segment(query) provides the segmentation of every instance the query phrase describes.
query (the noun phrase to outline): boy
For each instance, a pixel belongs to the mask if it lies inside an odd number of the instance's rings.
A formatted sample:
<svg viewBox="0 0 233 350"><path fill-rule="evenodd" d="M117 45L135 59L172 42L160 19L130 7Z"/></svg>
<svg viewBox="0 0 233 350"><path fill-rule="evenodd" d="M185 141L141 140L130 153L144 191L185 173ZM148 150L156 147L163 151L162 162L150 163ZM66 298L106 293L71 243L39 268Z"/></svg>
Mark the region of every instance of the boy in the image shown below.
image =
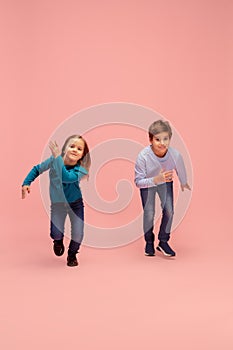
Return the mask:
<svg viewBox="0 0 233 350"><path fill-rule="evenodd" d="M135 185L140 188L140 192L143 209L143 225L144 237L146 242L145 251L145 255L150 256L155 256L154 242L155 236L153 232L155 211L155 196L157 192L161 201L162 211L162 218L158 235L159 243L156 249L161 252L166 256L171 257L177 255L168 244L172 224L174 208L173 201L173 169L177 173L181 186L183 192L185 188L190 190L187 180L186 172L182 156L176 149L169 147L172 134L171 128L168 122L158 120L151 124L149 128L149 139L151 144L143 149L139 154L136 161L135 170Z"/></svg>

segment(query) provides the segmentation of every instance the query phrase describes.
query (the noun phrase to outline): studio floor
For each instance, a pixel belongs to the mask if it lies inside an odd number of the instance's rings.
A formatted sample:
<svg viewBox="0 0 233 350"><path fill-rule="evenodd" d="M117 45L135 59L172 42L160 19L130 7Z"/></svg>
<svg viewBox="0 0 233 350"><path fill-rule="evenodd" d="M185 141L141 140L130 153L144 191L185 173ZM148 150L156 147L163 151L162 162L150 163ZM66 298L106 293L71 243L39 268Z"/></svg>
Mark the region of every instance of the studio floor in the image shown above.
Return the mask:
<svg viewBox="0 0 233 350"><path fill-rule="evenodd" d="M1 348L5 350L22 349L46 349L50 348L59 350L68 347L86 350L93 349L150 349L211 350L231 350L233 346L233 303L232 262L231 245L224 245L220 242L212 241L204 233L208 225L209 230L218 230L221 224L220 220L203 226L203 231L196 231L191 212L173 234L171 242L177 253L176 258L165 258L158 252L155 257L144 257L144 243L142 238L124 247L112 249L96 249L83 246L79 255L79 267L71 268L66 266L66 256L58 257L54 256L50 239L46 234L41 234L41 229L47 225L43 220L32 233L33 221L18 221L19 228L24 228L24 234L13 239L11 235L5 237L5 241L1 248L2 281L1 286ZM197 241L192 239L196 233Z"/></svg>

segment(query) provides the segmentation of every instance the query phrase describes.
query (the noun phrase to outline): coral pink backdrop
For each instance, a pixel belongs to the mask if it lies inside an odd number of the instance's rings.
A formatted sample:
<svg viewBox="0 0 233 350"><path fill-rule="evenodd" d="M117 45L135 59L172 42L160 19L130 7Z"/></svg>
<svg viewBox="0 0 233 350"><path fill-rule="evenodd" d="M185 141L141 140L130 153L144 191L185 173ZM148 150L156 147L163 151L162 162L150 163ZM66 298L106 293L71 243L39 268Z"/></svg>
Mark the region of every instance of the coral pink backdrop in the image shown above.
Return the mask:
<svg viewBox="0 0 233 350"><path fill-rule="evenodd" d="M147 348L190 350L231 350L233 346L233 293L232 270L233 265L232 242L232 167L230 150L232 146L232 52L233 3L229 0L107 1L52 0L24 1L1 1L0 22L1 44L1 102L0 106L2 125L1 148L2 152L1 181L1 245L0 250L1 286L0 345L3 350L55 348L59 350L68 347L83 349L140 349ZM40 161L43 150L54 130L74 113L94 105L118 101L133 103L153 109L171 121L183 138L192 160L194 176L192 201L185 218L173 233L172 244L178 255L171 261L158 255L150 260L143 256L144 243L142 237L129 245L113 249L97 249L84 246L79 255L80 267L66 268L65 256L59 259L53 256L49 235L49 221L41 200L38 182L33 183L31 196L24 201L20 199L21 182L30 168Z"/></svg>

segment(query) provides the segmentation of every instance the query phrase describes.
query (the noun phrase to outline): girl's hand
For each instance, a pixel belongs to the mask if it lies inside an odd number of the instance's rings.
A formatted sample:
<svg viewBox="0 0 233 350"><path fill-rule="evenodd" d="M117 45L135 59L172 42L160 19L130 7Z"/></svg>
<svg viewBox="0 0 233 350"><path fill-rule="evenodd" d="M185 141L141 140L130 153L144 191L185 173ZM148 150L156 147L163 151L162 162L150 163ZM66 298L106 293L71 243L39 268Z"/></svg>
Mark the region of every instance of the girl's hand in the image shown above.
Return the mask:
<svg viewBox="0 0 233 350"><path fill-rule="evenodd" d="M22 199L24 199L25 198L27 193L30 194L30 186L26 185L25 185L23 186L22 187Z"/></svg>
<svg viewBox="0 0 233 350"><path fill-rule="evenodd" d="M163 183L166 182L172 182L173 180L173 170L165 171L162 169L158 175L154 177L154 182L155 184L163 182Z"/></svg>
<svg viewBox="0 0 233 350"><path fill-rule="evenodd" d="M189 190L191 190L190 185L189 187L188 183L187 183L183 185L181 185L181 189L183 192L185 188Z"/></svg>
<svg viewBox="0 0 233 350"><path fill-rule="evenodd" d="M56 141L52 142L54 141L50 141L49 146L49 147L54 158L57 158L61 153L61 152L58 145L57 145Z"/></svg>

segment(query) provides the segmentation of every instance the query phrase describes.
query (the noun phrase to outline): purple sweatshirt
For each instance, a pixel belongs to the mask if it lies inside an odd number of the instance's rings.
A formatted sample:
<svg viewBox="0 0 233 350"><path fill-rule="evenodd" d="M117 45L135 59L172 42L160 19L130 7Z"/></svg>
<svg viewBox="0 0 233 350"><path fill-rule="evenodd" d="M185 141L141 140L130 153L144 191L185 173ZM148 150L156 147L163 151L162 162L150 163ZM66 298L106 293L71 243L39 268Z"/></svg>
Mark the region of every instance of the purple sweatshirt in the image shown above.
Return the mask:
<svg viewBox="0 0 233 350"><path fill-rule="evenodd" d="M156 156L152 149L151 144L142 150L138 155L135 166L135 183L137 187L141 188L154 187L162 183L155 184L153 178L157 176L162 169L166 171L171 170L175 170L178 176L181 185L185 185L187 182L187 178L186 171L183 159L180 153L176 149L169 147L167 152L165 156L161 158Z"/></svg>

